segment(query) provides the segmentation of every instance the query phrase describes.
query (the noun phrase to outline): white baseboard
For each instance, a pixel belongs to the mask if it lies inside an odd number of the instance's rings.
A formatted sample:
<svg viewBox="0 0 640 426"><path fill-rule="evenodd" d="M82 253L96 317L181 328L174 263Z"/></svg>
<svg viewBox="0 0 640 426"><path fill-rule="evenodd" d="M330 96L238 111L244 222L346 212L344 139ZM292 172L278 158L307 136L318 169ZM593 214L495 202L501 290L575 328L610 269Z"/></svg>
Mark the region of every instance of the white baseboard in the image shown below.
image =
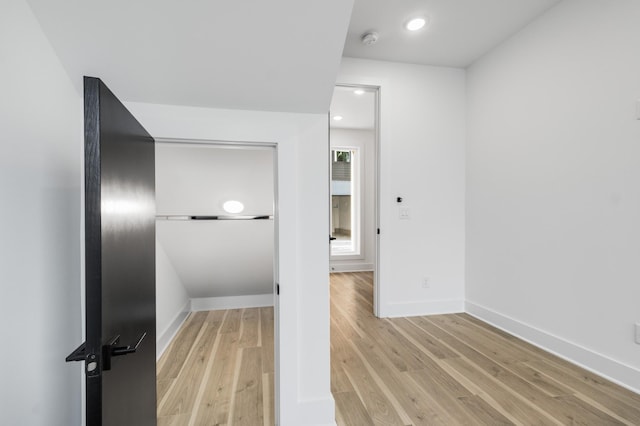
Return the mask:
<svg viewBox="0 0 640 426"><path fill-rule="evenodd" d="M461 299L446 299L444 300L422 301L394 303L388 303L380 307L380 317L405 317L431 315L442 314L459 313L464 312L464 301Z"/></svg>
<svg viewBox="0 0 640 426"><path fill-rule="evenodd" d="M157 336L156 351L157 357L157 361L167 348L186 319L190 311L189 310L190 302L187 302L170 323L165 329L164 331Z"/></svg>
<svg viewBox="0 0 640 426"><path fill-rule="evenodd" d="M274 305L274 294L265 294L261 295L254 295L236 296L220 297L198 298L191 298L191 311L201 311L227 309L236 309L256 307L265 307Z"/></svg>
<svg viewBox="0 0 640 426"><path fill-rule="evenodd" d="M374 270L374 265L371 263L362 263L340 264L333 264L333 262L330 266L330 272L366 272Z"/></svg>
<svg viewBox="0 0 640 426"><path fill-rule="evenodd" d="M483 306L467 301L466 306L466 312L479 319L560 357L587 370L599 375L636 393L640 393L640 370L599 353L529 325L513 318L501 314Z"/></svg>
<svg viewBox="0 0 640 426"><path fill-rule="evenodd" d="M298 400L296 412L298 413L297 418L290 423L292 424L303 426L335 426L335 400L331 394L329 397L325 398Z"/></svg>

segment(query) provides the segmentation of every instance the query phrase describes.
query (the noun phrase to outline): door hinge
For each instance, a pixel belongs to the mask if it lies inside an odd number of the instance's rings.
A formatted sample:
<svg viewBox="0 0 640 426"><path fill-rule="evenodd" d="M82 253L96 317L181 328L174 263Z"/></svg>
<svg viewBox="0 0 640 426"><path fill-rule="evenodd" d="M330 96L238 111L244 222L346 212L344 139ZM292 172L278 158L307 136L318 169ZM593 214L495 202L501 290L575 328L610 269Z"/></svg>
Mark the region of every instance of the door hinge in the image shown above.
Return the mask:
<svg viewBox="0 0 640 426"><path fill-rule="evenodd" d="M377 228L377 234L380 235L380 230L381 229Z"/></svg>
<svg viewBox="0 0 640 426"><path fill-rule="evenodd" d="M276 294L279 295L280 293L280 288L279 284L276 284Z"/></svg>

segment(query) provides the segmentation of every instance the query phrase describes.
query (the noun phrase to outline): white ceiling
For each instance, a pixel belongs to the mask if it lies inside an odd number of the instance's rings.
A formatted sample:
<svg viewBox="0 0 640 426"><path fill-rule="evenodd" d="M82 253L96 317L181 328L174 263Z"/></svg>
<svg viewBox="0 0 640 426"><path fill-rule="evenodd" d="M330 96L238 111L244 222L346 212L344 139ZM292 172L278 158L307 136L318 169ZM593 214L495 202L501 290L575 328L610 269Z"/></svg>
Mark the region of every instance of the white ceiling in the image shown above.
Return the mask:
<svg viewBox="0 0 640 426"><path fill-rule="evenodd" d="M177 1L169 0L56 0L27 0L66 70L80 92L83 75L100 76L123 101L255 110L325 113L329 105L343 47L344 56L444 66L465 67L561 0L356 0L352 18L349 24L353 0L326 0L313 2L296 0ZM401 25L414 14L427 15L431 21L429 27L415 33L407 33ZM381 38L375 46L363 46L360 42L361 33L371 30L379 32Z"/></svg>
<svg viewBox="0 0 640 426"><path fill-rule="evenodd" d="M99 77L124 101L256 110L326 113L329 103L342 52L353 0L300 1L296 0L177 1L173 0L28 0L45 33L74 83L80 89L83 75Z"/></svg>
<svg viewBox="0 0 640 426"><path fill-rule="evenodd" d="M356 0L345 45L344 56L350 57L382 60L451 67L466 67L529 23L561 0ZM403 26L406 21L417 15L426 16L430 22L429 26L415 32L407 32ZM375 45L367 46L363 45L360 40L362 34L368 31L375 31L379 33L379 40Z"/></svg>
<svg viewBox="0 0 640 426"><path fill-rule="evenodd" d="M365 90L363 94L358 94L354 93L355 88L351 87L343 87L337 86L334 90L330 108L330 113L331 117L330 124L331 128L356 129L364 129L369 130L374 129L375 123L375 92L371 90ZM337 121L332 118L337 115L342 116L343 120Z"/></svg>

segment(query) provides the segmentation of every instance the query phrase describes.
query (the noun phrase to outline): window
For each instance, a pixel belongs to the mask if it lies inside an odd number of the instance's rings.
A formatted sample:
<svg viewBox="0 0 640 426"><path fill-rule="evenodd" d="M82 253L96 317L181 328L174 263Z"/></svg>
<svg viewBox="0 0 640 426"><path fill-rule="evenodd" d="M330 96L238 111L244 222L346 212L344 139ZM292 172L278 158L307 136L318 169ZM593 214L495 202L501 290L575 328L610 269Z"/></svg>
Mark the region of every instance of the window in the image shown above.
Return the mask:
<svg viewBox="0 0 640 426"><path fill-rule="evenodd" d="M333 239L331 250L331 256L359 256L361 252L360 211L360 153L358 148L348 147L334 147L331 151L331 231Z"/></svg>

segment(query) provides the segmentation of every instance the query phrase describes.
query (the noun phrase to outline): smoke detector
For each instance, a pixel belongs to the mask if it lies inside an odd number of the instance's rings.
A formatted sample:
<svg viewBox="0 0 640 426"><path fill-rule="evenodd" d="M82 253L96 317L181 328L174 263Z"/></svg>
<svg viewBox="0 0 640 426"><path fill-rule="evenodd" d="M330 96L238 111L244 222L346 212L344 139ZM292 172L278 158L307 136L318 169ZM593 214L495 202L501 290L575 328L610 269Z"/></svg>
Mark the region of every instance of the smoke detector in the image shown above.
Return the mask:
<svg viewBox="0 0 640 426"><path fill-rule="evenodd" d="M362 44L369 46L374 44L377 43L379 37L378 33L374 32L367 32L362 35L361 40Z"/></svg>

